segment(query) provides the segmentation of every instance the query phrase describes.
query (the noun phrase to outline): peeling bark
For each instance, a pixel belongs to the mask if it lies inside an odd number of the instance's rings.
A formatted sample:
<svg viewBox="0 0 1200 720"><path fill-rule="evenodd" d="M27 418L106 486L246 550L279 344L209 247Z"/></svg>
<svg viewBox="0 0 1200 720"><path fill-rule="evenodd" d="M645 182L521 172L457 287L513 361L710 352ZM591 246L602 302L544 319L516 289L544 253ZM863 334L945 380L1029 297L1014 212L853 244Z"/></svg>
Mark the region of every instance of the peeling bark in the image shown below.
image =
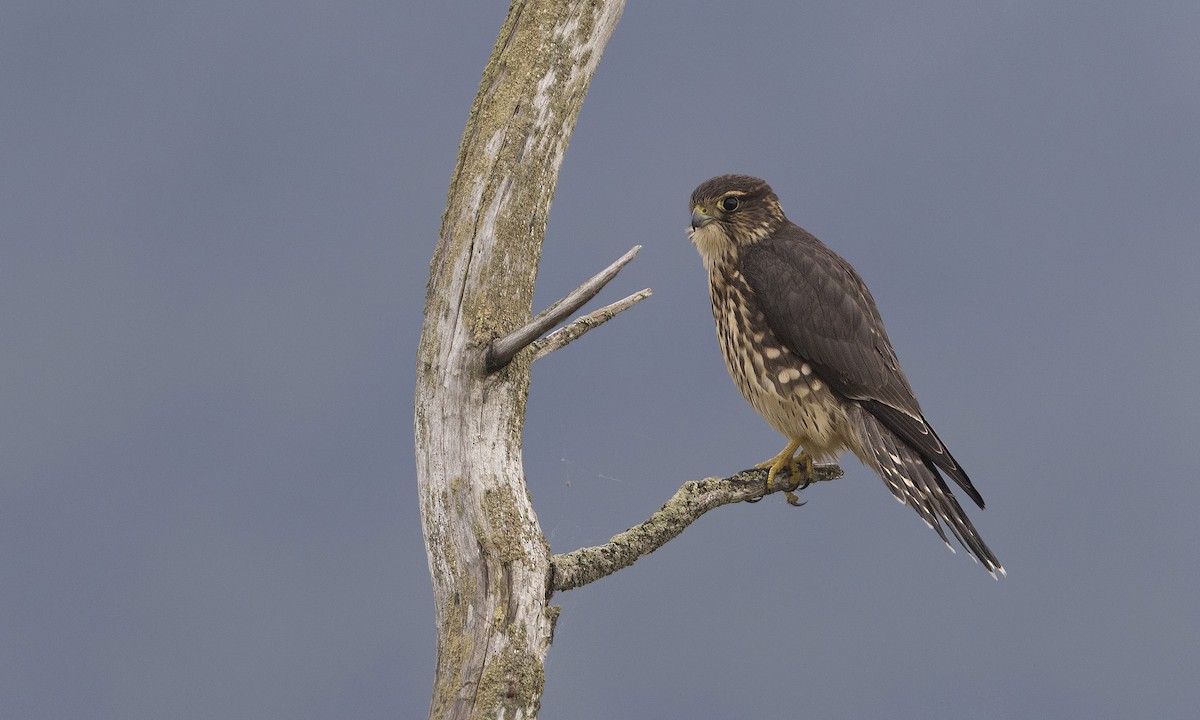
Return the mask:
<svg viewBox="0 0 1200 720"><path fill-rule="evenodd" d="M548 214L561 163L591 78L624 6L622 0L514 0L485 71L461 143L427 289L424 323L418 353L414 428L420 508L434 594L437 647L436 671L429 717L437 720L471 718L529 719L537 717L545 681L544 664L559 610L547 603L553 591L578 587L625 567L679 534L690 523L717 506L794 488L800 481L788 477L786 487L765 488L765 470L688 483L652 518L603 545L553 557L538 523L524 480L521 447L531 362L568 343L650 294L647 289L583 316L551 333L537 337L588 301L634 255L632 251L531 322L531 304ZM831 479L841 473L835 466L817 466L815 480Z"/></svg>
<svg viewBox="0 0 1200 720"><path fill-rule="evenodd" d="M485 352L490 342L528 323L544 231L561 163L590 80L624 6L620 0L516 0L511 6L484 74L462 141L432 264L418 359L414 425L420 507L434 592L437 629L437 663L430 718L536 718L544 683L544 658L550 643L557 611L546 604L550 554L523 481L521 439L529 381L530 352L522 352L496 373L485 372Z"/></svg>

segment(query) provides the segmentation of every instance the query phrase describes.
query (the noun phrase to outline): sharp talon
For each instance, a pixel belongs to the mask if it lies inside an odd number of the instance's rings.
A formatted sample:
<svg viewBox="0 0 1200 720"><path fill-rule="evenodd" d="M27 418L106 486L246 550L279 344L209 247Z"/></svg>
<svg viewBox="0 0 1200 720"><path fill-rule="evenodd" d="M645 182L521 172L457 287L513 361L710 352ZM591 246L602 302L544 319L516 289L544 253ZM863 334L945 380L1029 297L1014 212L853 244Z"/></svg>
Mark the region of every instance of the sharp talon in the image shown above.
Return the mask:
<svg viewBox="0 0 1200 720"><path fill-rule="evenodd" d="M797 492L803 491L813 482L814 474L814 463L811 456L806 454L802 454L804 468L803 473L803 481L797 489Z"/></svg>
<svg viewBox="0 0 1200 720"><path fill-rule="evenodd" d="M795 507L801 507L806 504L807 501L801 502L796 494L791 491L789 491L784 494L789 504Z"/></svg>
<svg viewBox="0 0 1200 720"><path fill-rule="evenodd" d="M769 494L772 492L774 478L777 471L777 468L773 465L770 469L766 478L764 495Z"/></svg>
<svg viewBox="0 0 1200 720"><path fill-rule="evenodd" d="M759 497L745 500L746 503L750 503L752 504L757 503L763 499L761 496Z"/></svg>
<svg viewBox="0 0 1200 720"><path fill-rule="evenodd" d="M813 468L813 462L811 456L803 452L796 454L801 442L794 439L789 441L788 446L776 456L770 460L757 464L756 468L768 468L764 494L770 494L773 490L773 483L777 473L786 467L790 486L792 480L802 475L804 479L803 484L798 487L801 491L812 482ZM805 504L798 499L793 489L786 491L786 497L789 504L799 507Z"/></svg>

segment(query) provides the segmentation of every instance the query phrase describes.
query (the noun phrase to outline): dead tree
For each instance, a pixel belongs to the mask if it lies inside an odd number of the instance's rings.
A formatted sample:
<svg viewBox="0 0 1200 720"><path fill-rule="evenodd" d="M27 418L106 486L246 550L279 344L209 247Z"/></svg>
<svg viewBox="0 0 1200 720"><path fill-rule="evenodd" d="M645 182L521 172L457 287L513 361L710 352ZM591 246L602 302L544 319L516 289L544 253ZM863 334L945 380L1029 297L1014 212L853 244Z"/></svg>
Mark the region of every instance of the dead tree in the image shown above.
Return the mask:
<svg viewBox="0 0 1200 720"><path fill-rule="evenodd" d="M575 588L623 568L673 538L700 515L720 505L759 498L767 493L764 470L689 482L644 523L618 535L605 545L553 556L536 518L524 480L521 446L531 363L651 294L644 290L553 330L590 299L636 254L636 247L565 298L531 319L532 299L544 233L561 163L591 78L623 8L623 0L513 0L470 112L451 183L427 290L424 324L418 354L414 427L420 507L435 598L437 657L430 718L535 718L544 686L544 658L552 639L558 608L548 604L554 591ZM796 489L801 479L781 475L770 492ZM837 466L818 466L815 481L839 476Z"/></svg>

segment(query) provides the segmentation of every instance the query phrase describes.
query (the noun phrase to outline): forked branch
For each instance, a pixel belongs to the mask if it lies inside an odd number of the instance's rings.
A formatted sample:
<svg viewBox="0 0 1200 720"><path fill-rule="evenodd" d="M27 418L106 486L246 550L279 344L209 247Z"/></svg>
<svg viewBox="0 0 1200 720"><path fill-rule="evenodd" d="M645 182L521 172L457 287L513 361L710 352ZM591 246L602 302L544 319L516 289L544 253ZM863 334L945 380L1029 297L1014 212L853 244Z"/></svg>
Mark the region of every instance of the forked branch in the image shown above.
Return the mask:
<svg viewBox="0 0 1200 720"><path fill-rule="evenodd" d="M647 288L578 318L570 323L535 341L530 346L533 352L533 362L565 346L589 331L611 319L616 315L651 295L651 290Z"/></svg>
<svg viewBox="0 0 1200 720"><path fill-rule="evenodd" d="M807 483L835 480L844 474L837 464L819 464L814 466L812 478L789 477L786 469L775 476L774 486L768 491L765 486L768 469L747 469L728 478L709 478L685 483L665 504L646 521L615 536L603 545L583 548L551 557L552 578L550 584L551 592L577 588L614 573L656 550L679 534L702 515L722 505L745 501L755 501L769 494L794 491Z"/></svg>
<svg viewBox="0 0 1200 720"><path fill-rule="evenodd" d="M494 340L488 348L486 358L486 368L488 372L493 372L506 366L517 353L564 320L594 297L642 248L638 244L613 263L535 317L526 325L504 337Z"/></svg>

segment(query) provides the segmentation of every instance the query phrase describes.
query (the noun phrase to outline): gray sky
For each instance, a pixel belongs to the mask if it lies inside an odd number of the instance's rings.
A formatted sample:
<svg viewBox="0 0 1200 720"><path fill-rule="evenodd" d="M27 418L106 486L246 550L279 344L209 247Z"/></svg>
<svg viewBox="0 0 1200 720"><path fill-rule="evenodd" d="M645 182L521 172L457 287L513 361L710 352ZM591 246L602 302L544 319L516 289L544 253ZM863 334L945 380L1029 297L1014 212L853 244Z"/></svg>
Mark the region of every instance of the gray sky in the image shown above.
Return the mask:
<svg viewBox="0 0 1200 720"><path fill-rule="evenodd" d="M1196 446L1200 350L1200 4L1185 2L955 2L727 3L633 2L608 47L563 166L536 299L540 309L637 243L645 248L599 300L651 286L655 297L535 367L524 454L533 501L555 552L603 541L653 512L684 480L741 470L778 452L783 442L741 399L719 360L700 261L685 235L688 193L709 175L743 171L771 181L790 216L847 257L871 285L901 359L929 417L989 502L973 520L1010 572L996 583L962 553L953 555L850 456L845 481L812 488L798 511L779 499L719 509L634 568L556 599L564 608L548 663L543 718L920 718L1185 718L1200 705L1200 580ZM417 509L411 434L412 385L424 287L460 133L506 5L502 3L11 2L0 11L0 503L0 716L7 718L416 718L426 714L434 662L432 601Z"/></svg>

